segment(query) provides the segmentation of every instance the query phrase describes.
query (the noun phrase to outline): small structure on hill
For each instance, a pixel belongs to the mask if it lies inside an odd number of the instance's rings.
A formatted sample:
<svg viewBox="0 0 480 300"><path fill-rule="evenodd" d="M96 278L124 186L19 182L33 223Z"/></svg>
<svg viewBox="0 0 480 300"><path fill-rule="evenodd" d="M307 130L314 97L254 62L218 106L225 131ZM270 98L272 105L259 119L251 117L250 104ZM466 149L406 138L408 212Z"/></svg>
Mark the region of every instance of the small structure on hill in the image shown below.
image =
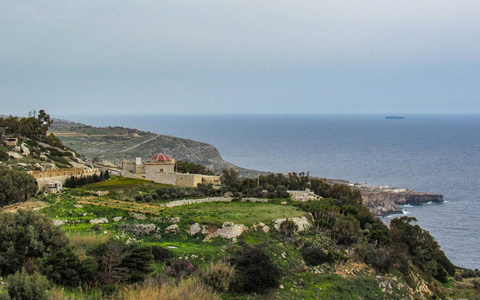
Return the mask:
<svg viewBox="0 0 480 300"><path fill-rule="evenodd" d="M44 192L49 193L57 193L62 190L63 184L61 181L53 181L45 184L44 188Z"/></svg>
<svg viewBox="0 0 480 300"><path fill-rule="evenodd" d="M139 156L133 161L122 161L122 175L126 177L139 177L160 183L190 187L196 187L200 184L209 185L207 184L220 185L220 176L214 175L191 174L187 173L178 173L175 169L175 159L173 159L167 155L163 154L156 154L149 161L143 162Z"/></svg>

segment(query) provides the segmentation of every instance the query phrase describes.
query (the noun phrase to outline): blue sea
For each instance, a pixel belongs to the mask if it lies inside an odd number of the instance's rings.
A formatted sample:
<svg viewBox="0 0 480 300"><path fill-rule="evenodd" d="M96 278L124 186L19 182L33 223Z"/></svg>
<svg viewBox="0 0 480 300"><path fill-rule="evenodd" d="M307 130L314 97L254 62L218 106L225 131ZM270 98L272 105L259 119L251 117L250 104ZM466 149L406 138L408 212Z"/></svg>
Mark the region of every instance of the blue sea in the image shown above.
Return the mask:
<svg viewBox="0 0 480 300"><path fill-rule="evenodd" d="M418 219L418 224L434 236L453 263L459 266L471 268L480 268L480 115L409 115L403 120L386 120L384 115L215 115L207 116L177 115L129 115L125 116L67 116L63 117L95 126L117 125L206 142L216 146L225 160L246 168L275 172L309 172L313 176L348 180L354 182L402 187L419 191L443 194L445 202L441 204L430 204L402 207L405 214Z"/></svg>

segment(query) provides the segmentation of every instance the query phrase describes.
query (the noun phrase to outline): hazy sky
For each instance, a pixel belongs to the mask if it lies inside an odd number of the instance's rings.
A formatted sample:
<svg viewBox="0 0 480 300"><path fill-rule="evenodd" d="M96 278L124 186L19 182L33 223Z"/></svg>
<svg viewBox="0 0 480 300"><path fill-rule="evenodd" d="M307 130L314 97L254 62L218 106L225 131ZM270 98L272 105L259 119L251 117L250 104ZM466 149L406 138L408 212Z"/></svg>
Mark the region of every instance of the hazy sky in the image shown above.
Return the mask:
<svg viewBox="0 0 480 300"><path fill-rule="evenodd" d="M350 1L275 0L267 1L208 1L161 0L149 1L52 1L2 0L0 6L0 114L26 115L29 110L45 108L51 115L99 113L147 113L151 114L178 113L383 113L387 114L420 113L480 113L480 0L386 1L382 0Z"/></svg>

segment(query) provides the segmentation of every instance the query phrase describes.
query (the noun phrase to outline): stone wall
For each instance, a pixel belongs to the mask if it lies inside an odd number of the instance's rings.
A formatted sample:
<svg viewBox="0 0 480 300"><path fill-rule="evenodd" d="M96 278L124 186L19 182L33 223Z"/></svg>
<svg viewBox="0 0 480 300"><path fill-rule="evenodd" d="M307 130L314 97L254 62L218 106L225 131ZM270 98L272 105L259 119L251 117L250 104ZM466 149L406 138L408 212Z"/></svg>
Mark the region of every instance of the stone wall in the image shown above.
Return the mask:
<svg viewBox="0 0 480 300"><path fill-rule="evenodd" d="M95 174L99 175L100 171L97 169L86 169L82 167L76 167L78 168L60 169L54 169L43 171L29 171L28 173L33 176L36 180L39 190L43 190L44 186L48 183L55 181L59 181L63 184L67 178L73 176L77 177L84 176L90 176Z"/></svg>
<svg viewBox="0 0 480 300"><path fill-rule="evenodd" d="M199 183L200 185L202 182L202 175L196 174L187 174L177 173L176 175L177 185L187 187L197 187Z"/></svg>

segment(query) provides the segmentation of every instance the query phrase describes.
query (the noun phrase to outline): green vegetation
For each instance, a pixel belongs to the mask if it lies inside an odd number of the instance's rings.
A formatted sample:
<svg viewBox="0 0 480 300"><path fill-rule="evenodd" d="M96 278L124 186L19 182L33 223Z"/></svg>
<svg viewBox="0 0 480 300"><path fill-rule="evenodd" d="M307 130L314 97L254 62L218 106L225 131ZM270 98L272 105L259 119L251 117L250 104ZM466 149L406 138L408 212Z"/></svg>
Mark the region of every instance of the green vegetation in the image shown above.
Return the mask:
<svg viewBox="0 0 480 300"><path fill-rule="evenodd" d="M29 197L33 196L37 192L37 188L35 178L22 171L12 170L7 167L0 165L0 206L3 206L15 203L26 201Z"/></svg>
<svg viewBox="0 0 480 300"><path fill-rule="evenodd" d="M209 202L170 207L165 205L175 198L164 199L163 194L182 194L187 200L209 196L213 188L186 189L158 184L139 179L111 178L109 180L66 190L59 194L37 196L50 206L43 208L40 212L60 223L63 231L56 227L45 217L35 213L20 211L16 214L0 214L0 247L0 258L2 275L15 273L24 267L29 276L45 276L52 286L46 294L60 298L131 299L168 299L175 296L194 299L263 299L267 298L290 299L357 299L380 299L441 298L447 295L457 295L472 299L479 295L475 288L476 271L464 270L455 274L455 269L441 251L433 238L409 219L395 219L390 230L363 207L357 194L342 186L330 186L321 180L309 179L310 187L328 197L317 201L295 202L287 198L271 198L267 195L255 202L235 198L230 202ZM305 175L296 175L276 186L276 182L264 180L264 184L272 193L303 184ZM234 238L215 237L226 221L245 225L245 231ZM216 196L229 191L244 194L244 181L236 179L231 182L237 187L225 186L215 191ZM303 230L292 220L305 216L312 226ZM9 295L9 282L2 295ZM198 231L188 232L194 228L198 222ZM462 288L455 287L455 283L462 284Z"/></svg>
<svg viewBox="0 0 480 300"><path fill-rule="evenodd" d="M202 174L207 175L216 175L211 171L206 169L205 166L191 162L190 162L178 160L176 162L176 168L177 172L182 173Z"/></svg>
<svg viewBox="0 0 480 300"><path fill-rule="evenodd" d="M0 118L0 127L3 127L5 131L5 135L18 138L21 137L25 137L37 141L51 142L54 145L61 145L54 135L51 135L51 137L47 137L47 132L50 126L54 122L50 119L50 115L43 110L38 111L38 116L32 116L21 118L11 116L4 118Z"/></svg>
<svg viewBox="0 0 480 300"><path fill-rule="evenodd" d="M64 187L69 188L74 188L82 186L93 183L100 182L106 180L108 180L109 176L108 170L104 172L102 171L101 170L100 175L95 174L90 176L84 176L78 177L72 176L66 179L64 183Z"/></svg>

